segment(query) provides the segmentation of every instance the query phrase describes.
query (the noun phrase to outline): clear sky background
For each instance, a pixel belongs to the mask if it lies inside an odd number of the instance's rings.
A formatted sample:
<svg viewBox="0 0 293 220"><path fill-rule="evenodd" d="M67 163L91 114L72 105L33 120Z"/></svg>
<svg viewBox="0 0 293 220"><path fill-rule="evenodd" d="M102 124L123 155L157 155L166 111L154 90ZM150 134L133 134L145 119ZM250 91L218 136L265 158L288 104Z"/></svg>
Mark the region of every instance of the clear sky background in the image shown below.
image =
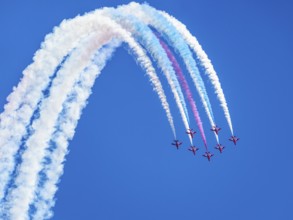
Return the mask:
<svg viewBox="0 0 293 220"><path fill-rule="evenodd" d="M210 163L201 156L204 152L202 140L197 136L194 143L202 148L196 157L186 150L188 146L188 139L176 107L167 85L165 89L170 101L179 139L183 140L185 146L178 151L170 145L173 138L167 119L157 96L153 91L144 73L124 48L120 48L97 80L92 95L79 123L75 137L70 144L64 174L59 185L54 220L79 220L83 219L120 220L191 220L195 219L208 220L220 219L231 220L263 219L270 220L280 219L285 220L293 219L292 208L293 203L292 144L293 105L291 96L293 91L292 62L293 40L293 3L289 0L172 0L151 0L147 2L156 8L166 11L184 23L197 38L211 59L218 74L228 102L236 135L241 138L236 148L227 140L230 134L224 116L210 84L204 76L217 123L221 127L220 140L227 147L222 155L214 151L215 156ZM129 1L107 0L50 0L45 1L29 0L24 1L2 0L0 4L0 73L0 107L2 112L8 95L19 81L23 69L32 62L33 55L46 35L65 18L71 18L100 7L124 4ZM216 143L202 107L200 110L204 123L211 150ZM198 95L194 92L196 99L199 103ZM196 128L193 120L191 125Z"/></svg>

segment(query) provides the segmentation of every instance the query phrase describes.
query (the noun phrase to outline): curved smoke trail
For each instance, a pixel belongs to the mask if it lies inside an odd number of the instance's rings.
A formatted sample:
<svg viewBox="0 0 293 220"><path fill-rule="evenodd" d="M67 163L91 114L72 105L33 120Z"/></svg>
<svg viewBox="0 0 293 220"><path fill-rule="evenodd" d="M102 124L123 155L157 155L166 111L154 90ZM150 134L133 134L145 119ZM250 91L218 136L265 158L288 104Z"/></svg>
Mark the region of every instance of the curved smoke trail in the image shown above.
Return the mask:
<svg viewBox="0 0 293 220"><path fill-rule="evenodd" d="M150 28L146 25L140 22L134 17L130 15L124 15L117 13L112 9L104 9L104 15L108 15L120 24L126 29L131 32L140 43L148 50L150 54L157 63L157 64L164 74L170 86L172 91L181 115L186 130L190 128L189 124L189 120L187 108L181 88L175 72L169 59L164 50L160 45L160 43ZM191 145L193 143L191 137L189 137Z"/></svg>
<svg viewBox="0 0 293 220"><path fill-rule="evenodd" d="M148 5L141 5L137 3L133 2L126 6L121 6L116 10L121 12L120 13L128 15L129 14L136 17L143 23L149 25L154 28L166 38L166 41L170 43L170 44L181 57L183 60L198 92L208 117L211 125L213 126L215 125L213 113L209 99L206 90L204 83L200 75L195 61L192 56L192 54L187 44L181 36L175 27L158 11ZM216 136L217 140L218 140L217 134Z"/></svg>
<svg viewBox="0 0 293 220"><path fill-rule="evenodd" d="M49 35L46 39L47 41L43 44L51 46L51 53L56 52L59 56L61 63L61 58L71 51L70 50L62 56L58 48L64 49L61 44L58 44L59 38L65 38L66 42L61 41L66 46L72 46L68 48L76 47L79 43L78 39L86 36L92 32L96 32L101 35L105 35L115 31L123 40L128 43L132 52L136 55L137 59L146 71L150 78L163 103L163 107L168 110L169 109L160 83L157 77L150 61L141 48L135 41L128 32L121 28L119 25L107 18L99 16L99 10L94 13L86 15L88 16L78 17L73 20L67 22L63 22L60 27L64 30L56 29L54 35ZM43 152L39 152L41 153L35 165L39 169L30 171L35 171L34 177L28 179L26 173L27 164L23 163L20 164L19 174L15 178L15 185L17 186L11 188L9 194L6 199L8 201L4 206L5 210L0 212L3 215L7 215L12 218L19 216L24 219L27 215L28 205L30 204L33 197L33 191L37 180L35 176L39 173L36 171L40 169L40 162ZM13 159L16 152L17 151L11 152L6 151L6 157L0 159L3 164L3 171L6 175L6 179L3 178L3 186L2 190L4 193L4 187L6 186L16 161ZM45 53L48 51L41 50L36 56L35 61L32 65L46 69L47 59L45 58L50 55ZM26 157L34 157L35 161L37 157L27 153L21 156L23 161L30 160ZM7 162L7 157L10 161L9 165L14 164L10 167L6 166ZM166 111L169 118L169 123L171 118L170 111ZM51 68L53 73L58 63L56 62L55 66ZM171 125L175 136L175 129L172 123ZM30 75L38 74L37 70ZM75 60L77 64L82 65L79 61ZM81 27L83 27L83 33L80 33ZM49 143L43 143L43 151L45 149L44 145ZM43 88L40 88L38 92L41 93ZM17 141L19 146L21 138ZM53 43L49 42L53 37ZM40 151L40 147L38 145L38 151ZM42 120L40 124L45 121L47 120ZM29 91L27 96L31 95ZM101 28L104 32L100 32ZM33 144L30 145L33 149ZM52 122L51 127L54 126ZM43 53L47 55L42 55ZM17 125L17 120L15 124Z"/></svg>
<svg viewBox="0 0 293 220"><path fill-rule="evenodd" d="M68 142L73 138L78 121L90 95L92 86L108 60L121 42L126 42L135 58L146 72L154 89L158 94L175 138L176 134L172 116L163 88L147 53L152 57L167 78L186 128L189 128L187 110L181 88L172 65L166 52L148 25L157 30L182 58L189 72L198 91L211 124L215 125L212 110L202 79L200 76L188 44L199 54L203 53L182 26L178 25L174 19L162 12L157 11L149 6L132 3L117 9L101 9L73 19L63 21L51 34L47 35L39 50L34 57L34 62L24 70L23 77L18 85L9 96L3 112L0 116L0 215L1 219L49 219L52 215L51 209L54 205L54 196L57 190L57 183L63 172L63 163L67 152ZM197 120L204 141L206 142L200 118L196 115ZM215 72L209 71L211 80L216 82L218 79ZM217 92L218 96L222 96L219 84L213 82ZM203 61L203 67L209 67L210 63ZM196 106L192 105L193 112L195 115ZM197 55L204 60L205 56ZM190 102L191 94L187 93ZM183 85L185 91L187 86ZM225 109L225 117L227 113Z"/></svg>
<svg viewBox="0 0 293 220"><path fill-rule="evenodd" d="M232 122L226 99L217 74L210 60L195 37L187 30L186 26L176 19L165 12L160 12L172 25L176 27L176 28L181 34L181 35L184 39L186 41L196 54L201 64L204 68L206 73L215 89L215 91L220 102L221 107L223 108L224 114L228 123L230 130L233 136L233 129Z"/></svg>
<svg viewBox="0 0 293 220"><path fill-rule="evenodd" d="M3 155L0 159L0 198L2 199L4 195L4 189L10 174L15 166L14 156L16 153L23 137L27 134L27 128L34 112L37 108L43 95L42 91L47 87L55 70L65 55L70 53L79 43L79 39L86 37L88 34L99 30L101 26L107 26L111 23L113 29L120 30L124 39L129 45L133 53L146 71L153 85L161 100L163 107L165 110L173 132L176 138L175 129L169 107L161 84L149 59L143 50L135 41L131 36L131 34L120 28L118 24L112 25L115 23L104 17L101 22L97 21L97 17L101 11L97 10L96 12L82 17L78 17L73 20L62 22L59 28L55 28L54 33L47 35L46 40L42 45L42 49L36 52L34 59L34 63L28 66L24 72L24 77L11 95L7 98L8 103L5 107L5 111L1 114L0 135L0 154Z"/></svg>

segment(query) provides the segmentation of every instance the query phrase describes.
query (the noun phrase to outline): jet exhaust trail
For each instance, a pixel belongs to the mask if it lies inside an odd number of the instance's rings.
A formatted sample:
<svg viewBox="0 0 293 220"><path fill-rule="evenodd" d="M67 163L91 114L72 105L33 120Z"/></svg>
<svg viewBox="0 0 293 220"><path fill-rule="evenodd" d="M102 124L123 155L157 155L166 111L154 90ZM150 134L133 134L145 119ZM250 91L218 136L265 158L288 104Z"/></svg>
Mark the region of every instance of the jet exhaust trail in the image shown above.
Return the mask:
<svg viewBox="0 0 293 220"><path fill-rule="evenodd" d="M175 72L170 61L163 48L160 47L160 43L149 27L140 22L136 19L130 16L123 16L119 14L117 15L114 11L110 10L110 14L108 11L107 15L114 19L125 28L129 31L131 31L135 37L143 46L147 48L153 58L157 63L157 64L164 74L169 84L174 95L175 100L182 118L186 131L189 127L189 120L187 108L181 88ZM190 143L193 144L192 138L190 138Z"/></svg>
<svg viewBox="0 0 293 220"><path fill-rule="evenodd" d="M175 18L171 16L165 12L158 12L160 13L179 31L181 35L196 54L201 64L204 68L206 73L210 79L211 82L215 89L215 91L222 107L227 121L232 135L233 135L233 129L232 122L226 99L222 88L218 77L210 60L205 52L197 40L187 29L184 24L183 24Z"/></svg>
<svg viewBox="0 0 293 220"><path fill-rule="evenodd" d="M189 102L207 152L204 156L209 160L213 155L208 151L206 137L200 116L187 81L175 57L169 48L169 45L183 61L190 75L195 86L211 125L215 126L214 117L205 86L189 47L194 51L214 87L233 135L232 123L226 100L217 75L210 61L198 42L190 33L183 24L165 12L158 11L148 5L133 3L115 8L103 8L73 19L63 21L52 33L47 35L39 50L35 54L33 61L23 72L23 77L8 98L3 112L0 116L0 219L50 219L53 215L52 209L55 204L55 194L58 189L58 182L63 172L65 157L68 151L68 143L73 138L78 121L86 105L95 81L116 49L122 43L126 43L133 56L148 76L152 86L158 95L172 131L177 149L183 143L176 140L176 132L172 114L162 84L153 66L153 62L161 69L169 84L186 130L190 129L188 111L182 91L186 92L186 97ZM231 140L235 145L239 138L232 136ZM190 142L193 146L193 133L189 137ZM161 38L156 36L152 29L160 34ZM196 154L196 149L192 147L192 153ZM216 137L219 144L217 130Z"/></svg>
<svg viewBox="0 0 293 220"><path fill-rule="evenodd" d="M172 46L176 52L180 55L188 70L196 88L200 96L205 109L211 124L215 125L214 118L210 102L206 91L205 86L197 68L195 60L193 59L191 51L189 49L188 44L184 41L175 27L163 16L156 10L148 5L141 5L137 3L133 2L126 6L122 6L118 7L118 11L121 11L122 14L131 14L136 16L141 22L151 26L155 29L165 37L167 42L170 42L170 46Z"/></svg>
<svg viewBox="0 0 293 220"><path fill-rule="evenodd" d="M173 66L175 71L184 90L186 94L186 96L189 102L196 121L198 127L206 149L207 152L208 150L207 142L203 127L202 123L195 101L192 96L192 94L189 87L187 82L181 69L179 65L179 64L169 48L168 48L167 44L166 44L161 40L159 36L157 36L160 41L160 43L166 52L167 55L172 63Z"/></svg>

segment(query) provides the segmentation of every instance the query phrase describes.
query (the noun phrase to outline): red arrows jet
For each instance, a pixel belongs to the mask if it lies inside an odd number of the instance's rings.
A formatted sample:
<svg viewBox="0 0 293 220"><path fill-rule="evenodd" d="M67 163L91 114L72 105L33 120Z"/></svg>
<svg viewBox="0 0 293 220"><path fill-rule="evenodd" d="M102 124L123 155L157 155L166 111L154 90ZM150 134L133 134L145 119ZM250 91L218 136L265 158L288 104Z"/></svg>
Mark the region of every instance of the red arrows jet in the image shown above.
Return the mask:
<svg viewBox="0 0 293 220"><path fill-rule="evenodd" d="M218 134L221 129L221 128L216 125L212 127L211 130L212 131L214 131L218 136Z"/></svg>
<svg viewBox="0 0 293 220"><path fill-rule="evenodd" d="M193 129L189 129L185 132L188 134L193 138L195 133L196 133Z"/></svg>
<svg viewBox="0 0 293 220"><path fill-rule="evenodd" d="M236 142L241 139L235 136L230 136L232 137L228 139L234 143L235 146L236 144Z"/></svg>
<svg viewBox="0 0 293 220"><path fill-rule="evenodd" d="M195 155L196 155L196 151L197 151L200 149L194 146L191 146L191 147L187 149L190 151Z"/></svg>
<svg viewBox="0 0 293 220"><path fill-rule="evenodd" d="M177 149L179 149L179 148L182 143L183 142L179 142L179 140L173 140L175 141L171 144L175 146L176 146Z"/></svg>
<svg viewBox="0 0 293 220"><path fill-rule="evenodd" d="M214 154L209 153L211 152L206 152L203 156L207 158L208 160L209 162L211 158Z"/></svg>
<svg viewBox="0 0 293 220"><path fill-rule="evenodd" d="M222 153L224 148L226 148L220 144L216 144L218 145L214 148L220 151L220 153Z"/></svg>

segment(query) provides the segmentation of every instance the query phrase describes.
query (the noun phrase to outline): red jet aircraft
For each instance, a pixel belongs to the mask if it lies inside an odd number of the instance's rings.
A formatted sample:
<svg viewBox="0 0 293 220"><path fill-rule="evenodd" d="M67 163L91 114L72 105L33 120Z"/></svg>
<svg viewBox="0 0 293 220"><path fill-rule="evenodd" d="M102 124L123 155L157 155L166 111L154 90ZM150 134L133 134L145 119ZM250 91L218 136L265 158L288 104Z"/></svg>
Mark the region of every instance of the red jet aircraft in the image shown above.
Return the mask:
<svg viewBox="0 0 293 220"><path fill-rule="evenodd" d="M222 153L224 148L226 148L220 144L216 144L218 145L214 148L220 151L220 153Z"/></svg>
<svg viewBox="0 0 293 220"><path fill-rule="evenodd" d="M236 142L241 138L239 138L235 136L230 136L232 137L228 139L234 143L234 145L236 145Z"/></svg>
<svg viewBox="0 0 293 220"><path fill-rule="evenodd" d="M177 149L179 149L179 148L182 143L183 142L179 142L179 140L173 140L175 141L171 144L175 146L176 146Z"/></svg>
<svg viewBox="0 0 293 220"><path fill-rule="evenodd" d="M194 146L192 146L187 150L191 151L194 155L196 155L196 151L197 151L200 149Z"/></svg>
<svg viewBox="0 0 293 220"><path fill-rule="evenodd" d="M193 129L189 129L185 132L188 134L193 138L195 133L197 132L193 131Z"/></svg>
<svg viewBox="0 0 293 220"><path fill-rule="evenodd" d="M209 162L211 158L214 154L209 153L211 152L206 152L203 156L207 158L208 160Z"/></svg>
<svg viewBox="0 0 293 220"><path fill-rule="evenodd" d="M218 136L218 134L221 129L222 128L217 127L217 125L216 125L212 127L211 130L212 131L214 131Z"/></svg>

